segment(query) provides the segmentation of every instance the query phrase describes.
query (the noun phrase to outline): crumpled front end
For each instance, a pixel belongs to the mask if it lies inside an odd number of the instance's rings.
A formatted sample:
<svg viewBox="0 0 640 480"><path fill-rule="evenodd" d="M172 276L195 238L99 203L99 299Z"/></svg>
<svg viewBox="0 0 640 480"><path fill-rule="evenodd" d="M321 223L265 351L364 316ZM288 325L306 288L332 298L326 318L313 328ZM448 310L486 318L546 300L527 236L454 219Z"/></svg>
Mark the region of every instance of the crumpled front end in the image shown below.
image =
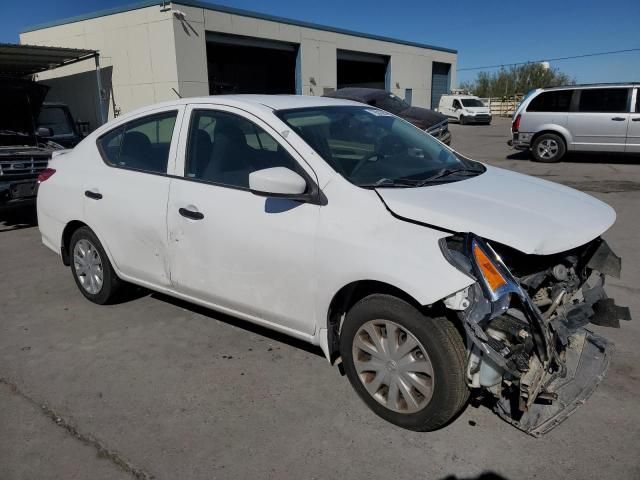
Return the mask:
<svg viewBox="0 0 640 480"><path fill-rule="evenodd" d="M487 394L495 412L514 426L534 436L546 433L564 420L583 404L603 378L608 366L613 348L611 343L586 328L588 323L619 328L619 320L630 320L629 308L618 307L607 297L603 287L605 274L619 278L621 261L601 238L580 247L554 255L528 255L501 244L490 244L473 234L458 234L442 240L441 247L444 255L453 265L477 281L473 285L445 299L444 304L459 315L465 328L469 353L467 375L468 385Z"/></svg>

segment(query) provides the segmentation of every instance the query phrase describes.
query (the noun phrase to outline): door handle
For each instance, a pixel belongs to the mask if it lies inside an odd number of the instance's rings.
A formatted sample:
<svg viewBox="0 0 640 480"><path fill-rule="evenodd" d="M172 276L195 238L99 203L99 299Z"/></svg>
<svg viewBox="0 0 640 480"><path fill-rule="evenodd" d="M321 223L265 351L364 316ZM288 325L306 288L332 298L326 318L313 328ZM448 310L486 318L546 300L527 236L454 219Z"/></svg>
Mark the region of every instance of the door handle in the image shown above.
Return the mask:
<svg viewBox="0 0 640 480"><path fill-rule="evenodd" d="M97 200L99 200L103 198L102 194L101 193L89 190L85 191L85 196L92 199Z"/></svg>
<svg viewBox="0 0 640 480"><path fill-rule="evenodd" d="M636 117L632 119L633 122L637 122L640 121L640 117Z"/></svg>
<svg viewBox="0 0 640 480"><path fill-rule="evenodd" d="M626 119L623 117L614 117L610 120L617 121L623 121Z"/></svg>
<svg viewBox="0 0 640 480"><path fill-rule="evenodd" d="M195 211L184 208L179 208L179 212L183 217L188 218L194 220L200 220L204 218L204 215L200 212Z"/></svg>

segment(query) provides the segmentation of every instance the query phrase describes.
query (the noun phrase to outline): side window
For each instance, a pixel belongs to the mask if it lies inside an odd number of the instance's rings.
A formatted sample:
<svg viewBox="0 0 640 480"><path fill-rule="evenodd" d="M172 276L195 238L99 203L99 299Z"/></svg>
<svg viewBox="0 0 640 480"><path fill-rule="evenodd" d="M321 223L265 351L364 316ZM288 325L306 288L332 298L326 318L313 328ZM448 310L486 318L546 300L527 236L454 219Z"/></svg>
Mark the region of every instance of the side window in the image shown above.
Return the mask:
<svg viewBox="0 0 640 480"><path fill-rule="evenodd" d="M98 141L103 158L107 163L113 166L155 173L166 173L171 140L177 115L177 111L172 111L137 119L100 137Z"/></svg>
<svg viewBox="0 0 640 480"><path fill-rule="evenodd" d="M628 97L629 89L621 88L615 88L601 89L585 89L581 91L578 111L583 112L593 112L620 113L628 111Z"/></svg>
<svg viewBox="0 0 640 480"><path fill-rule="evenodd" d="M527 107L527 112L569 112L571 101L574 90L559 90L557 91L551 91L543 92L533 99Z"/></svg>
<svg viewBox="0 0 640 480"><path fill-rule="evenodd" d="M460 109L461 107L460 103L457 99L455 100L454 100L453 104L453 108L456 109Z"/></svg>
<svg viewBox="0 0 640 480"><path fill-rule="evenodd" d="M636 113L640 113L640 88L636 90L636 102L635 111Z"/></svg>
<svg viewBox="0 0 640 480"><path fill-rule="evenodd" d="M210 110L197 110L192 113L185 164L185 176L222 185L245 188L249 188L249 174L254 171L279 166L283 166L299 172L300 168L290 155L263 129L246 119L230 113Z"/></svg>

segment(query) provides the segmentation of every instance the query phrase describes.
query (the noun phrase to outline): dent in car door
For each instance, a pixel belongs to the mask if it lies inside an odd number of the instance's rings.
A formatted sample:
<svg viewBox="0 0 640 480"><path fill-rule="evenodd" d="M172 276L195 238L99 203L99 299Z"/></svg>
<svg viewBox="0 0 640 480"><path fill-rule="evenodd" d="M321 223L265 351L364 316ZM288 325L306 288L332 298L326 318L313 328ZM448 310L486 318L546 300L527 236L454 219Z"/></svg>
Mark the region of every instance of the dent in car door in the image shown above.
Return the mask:
<svg viewBox="0 0 640 480"><path fill-rule="evenodd" d="M292 333L313 334L315 327L314 309L315 281L314 275L315 239L320 206L290 200L257 196L248 191L245 166L234 171L235 165L252 160L256 149L267 146L272 149L264 158L276 158L272 153L286 150L273 139L276 135L267 125L252 117L250 121L230 108L194 109L191 113L191 132L182 136L178 165L186 154L185 179L174 178L171 183L168 209L171 273L173 285L178 292L245 316L252 320L282 327ZM268 160L263 167L273 166Z"/></svg>
<svg viewBox="0 0 640 480"><path fill-rule="evenodd" d="M96 142L104 161L100 162L87 178L84 189L85 218L109 251L119 272L129 279L157 286L170 286L170 279L166 261L167 249L166 210L170 180L167 174L167 165L171 169L175 153L175 146L178 128L174 128L177 123L179 108L168 111L154 112L134 119L102 135Z"/></svg>
<svg viewBox="0 0 640 480"><path fill-rule="evenodd" d="M640 89L636 88L634 91L634 100L632 104L636 107L632 109L628 125L626 145L626 152L635 153L640 153Z"/></svg>
<svg viewBox="0 0 640 480"><path fill-rule="evenodd" d="M573 138L574 150L622 152L625 148L627 129L629 118L628 88L586 88L578 91L577 107L568 116L568 126Z"/></svg>

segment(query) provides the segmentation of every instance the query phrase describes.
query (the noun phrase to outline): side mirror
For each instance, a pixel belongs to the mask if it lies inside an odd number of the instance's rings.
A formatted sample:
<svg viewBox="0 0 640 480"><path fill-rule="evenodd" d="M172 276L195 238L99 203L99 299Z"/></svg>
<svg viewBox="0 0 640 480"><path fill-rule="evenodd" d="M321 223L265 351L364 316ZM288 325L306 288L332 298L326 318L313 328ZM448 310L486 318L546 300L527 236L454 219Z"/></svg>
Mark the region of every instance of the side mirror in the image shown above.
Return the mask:
<svg viewBox="0 0 640 480"><path fill-rule="evenodd" d="M38 127L36 131L36 135L40 137L49 137L53 136L53 131L51 128L45 127Z"/></svg>
<svg viewBox="0 0 640 480"><path fill-rule="evenodd" d="M274 167L251 172L249 175L249 187L252 193L260 196L275 197L285 197L300 196L304 194L307 188L307 184L304 178L297 173L285 167Z"/></svg>

